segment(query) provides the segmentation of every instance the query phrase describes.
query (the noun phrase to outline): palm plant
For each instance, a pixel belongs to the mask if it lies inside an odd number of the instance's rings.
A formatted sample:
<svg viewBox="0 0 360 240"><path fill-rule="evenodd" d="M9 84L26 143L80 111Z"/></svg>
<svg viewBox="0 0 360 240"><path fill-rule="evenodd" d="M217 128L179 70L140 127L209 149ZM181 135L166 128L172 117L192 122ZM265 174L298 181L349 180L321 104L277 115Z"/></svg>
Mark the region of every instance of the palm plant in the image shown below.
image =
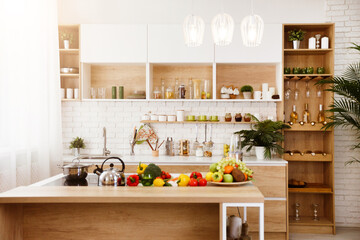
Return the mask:
<svg viewBox="0 0 360 240"><path fill-rule="evenodd" d="M353 149L360 149L360 62L349 65L345 71L342 76L339 76L327 79L322 80L317 83L322 85L326 84L330 84L330 87L324 90L327 91L334 92L342 98L334 100L333 104L329 106L330 108L328 111L333 113L333 115L329 117L330 121L323 127L326 129L333 127L349 127L357 132L357 143L353 147ZM351 164L356 162L360 164L360 159L352 158L354 159L345 163L347 164ZM360 46L352 42L353 46L349 49L354 49L360 51Z"/></svg>
<svg viewBox="0 0 360 240"><path fill-rule="evenodd" d="M290 126L286 124L281 121L275 121L269 120L259 121L256 117L252 116L252 118L257 122L251 126L251 130L242 130L234 133L239 134L243 137L241 143L243 148L247 147L246 151L250 151L253 147L262 146L266 148L264 154L265 158L271 158L271 152L274 151L281 155L284 150L279 143L284 140L283 134L282 134L281 130L286 128L290 128Z"/></svg>

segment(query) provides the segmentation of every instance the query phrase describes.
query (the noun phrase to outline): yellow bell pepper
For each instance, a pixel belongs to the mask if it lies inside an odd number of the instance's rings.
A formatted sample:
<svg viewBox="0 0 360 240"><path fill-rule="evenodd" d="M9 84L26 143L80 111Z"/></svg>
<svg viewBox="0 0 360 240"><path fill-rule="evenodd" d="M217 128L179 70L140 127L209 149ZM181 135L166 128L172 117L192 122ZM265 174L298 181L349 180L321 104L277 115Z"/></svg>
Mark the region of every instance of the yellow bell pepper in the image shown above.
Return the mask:
<svg viewBox="0 0 360 240"><path fill-rule="evenodd" d="M140 162L137 168L137 174L139 175L143 174L147 166L147 165Z"/></svg>
<svg viewBox="0 0 360 240"><path fill-rule="evenodd" d="M190 179L190 177L184 174L180 174L177 182L178 186L180 186L184 187L188 186Z"/></svg>
<svg viewBox="0 0 360 240"><path fill-rule="evenodd" d="M156 187L163 187L165 183L165 181L160 177L158 177L153 181L153 185Z"/></svg>
<svg viewBox="0 0 360 240"><path fill-rule="evenodd" d="M208 172L206 175L205 179L209 182L213 181L212 180L212 177L213 173L212 172Z"/></svg>

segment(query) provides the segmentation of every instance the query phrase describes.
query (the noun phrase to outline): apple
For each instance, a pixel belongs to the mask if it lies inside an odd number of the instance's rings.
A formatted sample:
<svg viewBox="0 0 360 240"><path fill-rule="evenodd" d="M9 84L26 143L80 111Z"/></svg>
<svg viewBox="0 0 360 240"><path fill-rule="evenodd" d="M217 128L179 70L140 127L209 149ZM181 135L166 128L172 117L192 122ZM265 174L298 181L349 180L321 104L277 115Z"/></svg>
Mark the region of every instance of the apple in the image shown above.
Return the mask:
<svg viewBox="0 0 360 240"><path fill-rule="evenodd" d="M224 177L224 182L233 182L233 176L230 174L224 174L223 179Z"/></svg>
<svg viewBox="0 0 360 240"><path fill-rule="evenodd" d="M212 172L208 172L206 175L205 179L210 182L211 180L212 182L212 177L213 173Z"/></svg>
<svg viewBox="0 0 360 240"><path fill-rule="evenodd" d="M215 173L217 170L217 163L214 163L210 165L210 172Z"/></svg>
<svg viewBox="0 0 360 240"><path fill-rule="evenodd" d="M218 172L215 172L214 174L213 172L212 179L214 182L221 182L223 180L223 176L222 173Z"/></svg>

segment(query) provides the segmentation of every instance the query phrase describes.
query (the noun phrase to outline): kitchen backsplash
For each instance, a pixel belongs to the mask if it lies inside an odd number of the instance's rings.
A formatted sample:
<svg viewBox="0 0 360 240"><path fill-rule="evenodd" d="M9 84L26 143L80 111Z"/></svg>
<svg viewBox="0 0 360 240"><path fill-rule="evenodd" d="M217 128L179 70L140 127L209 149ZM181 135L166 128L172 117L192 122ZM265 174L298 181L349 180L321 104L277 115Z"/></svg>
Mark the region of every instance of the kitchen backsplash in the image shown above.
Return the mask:
<svg viewBox="0 0 360 240"><path fill-rule="evenodd" d="M86 148L81 152L85 154L102 154L103 144L103 133L102 128L106 126L107 132L107 148L114 154L129 154L129 138L135 126L139 127L142 115L149 112L157 114L175 115L176 110L182 109L185 110L185 115L189 114L196 115L216 115L223 116L227 113L231 113L233 116L237 113L246 113L259 114L261 119L265 119L271 116L276 120L276 103L272 102L267 103L257 102L250 103L228 102L150 102L146 101L122 102L100 101L85 101L81 102L62 102L62 118L63 144L64 154L73 154L69 147L70 142L76 135L85 139ZM196 137L195 124L178 124L154 123L150 125L155 131L161 140L171 136L176 141L183 139L189 139L192 144ZM216 143L212 154L220 156L223 152L223 143L229 143L232 132L249 128L249 124L213 124L213 133L212 140ZM135 154L152 154L147 143L135 146ZM198 124L199 128L199 142L204 142L204 124ZM160 150L160 154L164 153L165 149L163 146Z"/></svg>

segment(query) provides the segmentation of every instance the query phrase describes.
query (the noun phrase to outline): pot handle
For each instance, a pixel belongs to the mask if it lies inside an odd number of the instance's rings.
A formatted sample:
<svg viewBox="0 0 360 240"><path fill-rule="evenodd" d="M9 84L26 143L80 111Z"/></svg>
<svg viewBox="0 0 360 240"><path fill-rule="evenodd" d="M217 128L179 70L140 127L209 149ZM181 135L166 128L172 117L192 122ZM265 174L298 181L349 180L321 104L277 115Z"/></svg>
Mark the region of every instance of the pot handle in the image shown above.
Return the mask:
<svg viewBox="0 0 360 240"><path fill-rule="evenodd" d="M124 172L125 168L125 164L124 164L123 160L122 160L118 157L110 157L108 158L102 163L101 168L103 171L103 166L106 161L110 159L117 159L122 163L122 167L121 172Z"/></svg>

